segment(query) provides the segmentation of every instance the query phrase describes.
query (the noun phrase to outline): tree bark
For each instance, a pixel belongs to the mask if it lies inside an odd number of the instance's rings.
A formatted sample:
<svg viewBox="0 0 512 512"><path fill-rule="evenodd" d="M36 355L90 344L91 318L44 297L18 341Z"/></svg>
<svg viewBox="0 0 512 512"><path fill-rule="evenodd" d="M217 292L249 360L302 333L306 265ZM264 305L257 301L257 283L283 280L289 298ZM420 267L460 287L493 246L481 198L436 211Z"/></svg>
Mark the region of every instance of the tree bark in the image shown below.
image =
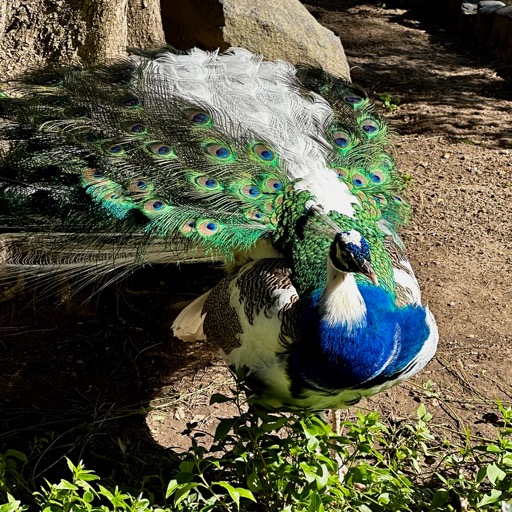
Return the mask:
<svg viewBox="0 0 512 512"><path fill-rule="evenodd" d="M29 68L51 62L70 64L85 64L93 62L100 62L125 55L128 47L154 48L163 46L165 42L160 13L160 0L0 0L0 78L8 78L20 73Z"/></svg>

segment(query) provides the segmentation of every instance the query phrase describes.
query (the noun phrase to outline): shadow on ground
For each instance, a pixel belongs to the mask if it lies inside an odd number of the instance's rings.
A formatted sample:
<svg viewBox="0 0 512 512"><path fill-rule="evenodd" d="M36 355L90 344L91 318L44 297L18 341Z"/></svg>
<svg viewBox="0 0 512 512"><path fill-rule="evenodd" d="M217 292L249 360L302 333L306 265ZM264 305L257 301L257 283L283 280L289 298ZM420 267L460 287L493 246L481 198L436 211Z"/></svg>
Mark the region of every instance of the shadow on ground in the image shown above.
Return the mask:
<svg viewBox="0 0 512 512"><path fill-rule="evenodd" d="M178 387L183 374L192 372L209 364L213 356L206 346L200 353L192 353L190 347L170 337L170 326L179 309L175 304L192 299L220 277L221 271L213 266L203 265L198 268L184 266L180 269L163 267L141 269L126 279L89 298L95 289L92 285L72 295L73 281L62 282L57 289L25 288L23 281L8 288L0 307L0 411L0 453L16 448L29 457L30 474L23 475L33 488L43 484L43 478L51 479L54 468L62 478L65 455L75 462L83 459L87 467L93 468L104 476L115 475L115 484L147 481L153 493L159 490L154 488L168 483L169 474L158 479L158 470L168 472L175 453L156 444L145 421L153 397L165 385Z"/></svg>

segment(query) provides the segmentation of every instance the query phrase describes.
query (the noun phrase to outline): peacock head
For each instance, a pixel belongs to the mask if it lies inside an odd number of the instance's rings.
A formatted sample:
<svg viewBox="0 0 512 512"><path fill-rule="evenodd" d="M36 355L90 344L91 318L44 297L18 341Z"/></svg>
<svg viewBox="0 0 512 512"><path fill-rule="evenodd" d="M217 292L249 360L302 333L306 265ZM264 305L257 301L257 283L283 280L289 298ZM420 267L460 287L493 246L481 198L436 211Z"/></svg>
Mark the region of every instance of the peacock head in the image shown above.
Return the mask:
<svg viewBox="0 0 512 512"><path fill-rule="evenodd" d="M335 236L330 248L329 257L332 264L335 268L341 272L348 273L361 273L370 279L374 285L378 285L378 280L371 265L370 243L355 229L350 231L338 232Z"/></svg>

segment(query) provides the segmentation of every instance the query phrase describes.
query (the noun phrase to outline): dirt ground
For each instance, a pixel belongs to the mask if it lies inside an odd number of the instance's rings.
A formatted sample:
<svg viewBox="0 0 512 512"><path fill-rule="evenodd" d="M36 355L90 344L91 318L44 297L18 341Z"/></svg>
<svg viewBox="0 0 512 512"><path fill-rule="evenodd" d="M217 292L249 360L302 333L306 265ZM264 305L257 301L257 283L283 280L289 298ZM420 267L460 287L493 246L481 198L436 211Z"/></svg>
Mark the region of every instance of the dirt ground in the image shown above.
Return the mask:
<svg viewBox="0 0 512 512"><path fill-rule="evenodd" d="M410 199L414 211L413 222L402 232L425 299L439 323L441 340L437 358L414 380L361 404L364 410L377 408L394 421L413 416L421 399L446 432L462 430L467 424L474 436L487 436L496 421L495 398L509 405L512 399L512 208L512 105L511 70L494 61L486 51L457 37L435 22L427 23L405 10L367 5L340 7L337 0L311 0L307 6L319 21L340 36L352 67L352 79L364 87L377 102L386 95L399 107L386 115L396 134L398 167L411 178ZM0 452L14 446L41 460L32 477L41 475L63 454L94 461L117 458L104 451L114 443L121 453L187 447L189 438L181 434L189 420L211 432L218 417L231 413L222 405L208 406L210 393L227 390L232 384L231 377L211 347L172 340L169 329L182 301L188 300L207 289L221 273L215 266L143 269L84 303L91 290L85 290L67 302L67 286L31 294L9 293L0 305Z"/></svg>

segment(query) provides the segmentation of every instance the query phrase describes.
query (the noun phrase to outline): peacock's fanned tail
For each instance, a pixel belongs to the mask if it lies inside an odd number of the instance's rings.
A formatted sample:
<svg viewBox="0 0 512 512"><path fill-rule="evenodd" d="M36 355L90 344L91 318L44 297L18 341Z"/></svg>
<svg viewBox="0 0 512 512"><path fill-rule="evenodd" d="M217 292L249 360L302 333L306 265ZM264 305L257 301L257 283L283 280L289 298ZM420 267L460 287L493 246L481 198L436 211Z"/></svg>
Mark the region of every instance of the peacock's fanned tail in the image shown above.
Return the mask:
<svg viewBox="0 0 512 512"><path fill-rule="evenodd" d="M332 240L332 226L360 231L371 244L374 267L383 286L405 303L417 299L395 277L408 265L394 229L408 217L408 206L401 196L402 182L396 171L385 123L364 93L348 82L309 68L296 68L283 62L267 62L247 51L235 48L223 54L192 50L186 54L166 50L148 55L133 55L128 61L86 69L60 68L35 71L1 87L10 97L0 98L0 138L5 141L0 166L0 221L9 231L27 233L35 253L38 243L49 253L60 254L62 262L85 245L92 250L72 261L109 261L109 250L118 263L204 258L231 260L238 253L251 250L259 240L267 239L292 260L298 290L317 288L324 276L326 249Z"/></svg>

